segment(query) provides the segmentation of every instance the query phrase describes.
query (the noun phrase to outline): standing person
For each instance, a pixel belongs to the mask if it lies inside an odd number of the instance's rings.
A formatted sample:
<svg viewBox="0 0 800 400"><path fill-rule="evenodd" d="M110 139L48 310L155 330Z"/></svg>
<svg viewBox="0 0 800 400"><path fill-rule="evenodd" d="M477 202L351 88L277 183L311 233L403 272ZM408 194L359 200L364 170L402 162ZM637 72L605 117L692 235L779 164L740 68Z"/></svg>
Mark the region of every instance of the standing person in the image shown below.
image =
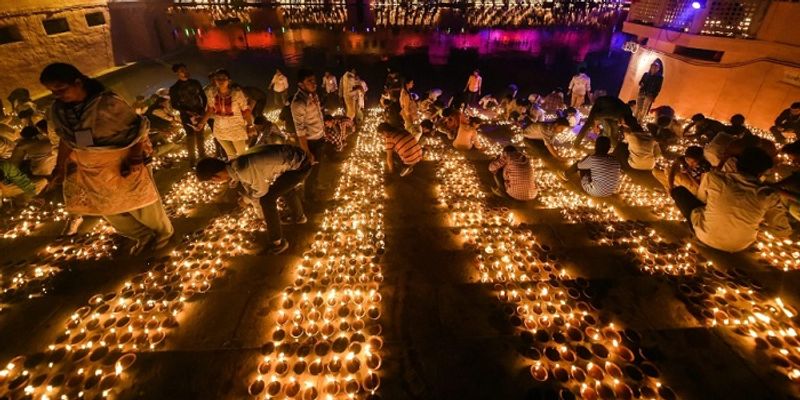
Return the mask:
<svg viewBox="0 0 800 400"><path fill-rule="evenodd" d="M482 78L478 69L475 69L469 77L466 85L464 91L466 94L466 105L469 106L475 105L477 101L480 97L482 89Z"/></svg>
<svg viewBox="0 0 800 400"><path fill-rule="evenodd" d="M338 106L336 99L337 98L336 94L339 89L337 79L333 74L328 71L325 71L323 79L323 86L325 94L325 107L327 111L331 112L337 108Z"/></svg>
<svg viewBox="0 0 800 400"><path fill-rule="evenodd" d="M349 118L355 120L357 109L357 91L353 89L356 85L356 69L351 67L342 77L340 81L340 87L339 89L345 105L345 115Z"/></svg>
<svg viewBox="0 0 800 400"><path fill-rule="evenodd" d="M737 252L747 249L755 240L762 224L766 225L771 233L778 237L788 236L792 231L787 216L787 211L781 201L779 193L774 188L762 186L759 178L773 166L772 157L759 148L752 147L744 150L736 161L736 172L711 171L703 176L696 197L686 187L675 187L670 193L678 208L687 220L699 241L710 247L727 252Z"/></svg>
<svg viewBox="0 0 800 400"><path fill-rule="evenodd" d="M209 101L206 112L196 128L198 132L202 131L210 118L214 118L213 135L224 151L228 159L233 159L244 153L247 149L248 134L253 128L253 116L249 107L247 99L243 91L237 87L232 87L229 71L220 69L214 72L213 81L214 85L207 90L206 95Z"/></svg>
<svg viewBox="0 0 800 400"><path fill-rule="evenodd" d="M491 191L496 195L502 197L509 197L516 200L523 201L528 201L534 199L538 193L538 189L535 182L533 168L530 161L527 156L513 145L504 146L503 153L489 164L489 171L494 174L495 186Z"/></svg>
<svg viewBox="0 0 800 400"><path fill-rule="evenodd" d="M619 189L621 178L621 168L619 162L612 156L608 154L611 148L611 142L609 138L605 137L600 137L596 139L595 148L595 153L574 164L574 165L565 171L561 171L559 175L562 180L567 181L569 176L577 171L580 175L581 179L581 185L584 191L591 196L598 197L606 197L615 194Z"/></svg>
<svg viewBox="0 0 800 400"><path fill-rule="evenodd" d="M625 132L624 136L625 140L628 144L628 153L629 151L628 163L630 167L636 170L644 170L651 171L655 166L657 158L661 156L661 150L658 142L648 132Z"/></svg>
<svg viewBox="0 0 800 400"><path fill-rule="evenodd" d="M305 152L296 146L274 144L261 146L255 150L227 163L219 159L207 158L199 161L196 172L199 181L207 181L226 182L233 181L241 183L245 191L248 202L253 203L257 200L263 212L270 241L270 251L278 255L288 249L289 243L283 236L280 217L277 208L278 197L284 197L293 214L292 223L303 224L307 222L299 192L299 188L308 177L312 167Z"/></svg>
<svg viewBox="0 0 800 400"><path fill-rule="evenodd" d="M636 111L635 115L638 121L643 120L649 111L655 99L659 94L661 90L663 82L663 69L661 63L657 60L651 64L649 71L644 74L640 80L639 85L639 90L636 103Z"/></svg>
<svg viewBox="0 0 800 400"><path fill-rule="evenodd" d="M103 216L118 233L135 241L130 254L138 254L150 247L157 249L166 246L174 231L160 198L150 170L144 164L144 160L152 151L148 138L148 124L123 99L113 92L105 89L101 83L84 75L74 66L62 63L47 65L40 75L40 82L52 92L55 99L50 112L55 131L60 139L58 158L52 183L64 182L63 188L66 210L72 214Z"/></svg>
<svg viewBox="0 0 800 400"><path fill-rule="evenodd" d="M395 154L401 163L405 166L399 174L402 178L408 175L413 171L414 166L422 160L422 149L417 139L408 132L401 128L398 128L388 123L384 122L378 126L377 131L383 135L385 139L385 143L387 170L390 174L394 172Z"/></svg>
<svg viewBox="0 0 800 400"><path fill-rule="evenodd" d="M584 105L587 94L591 92L591 79L586 73L586 67L580 67L577 74L571 80L568 88L571 94L571 100L570 107L577 108Z"/></svg>
<svg viewBox="0 0 800 400"><path fill-rule="evenodd" d="M608 137L615 148L619 138L619 125L621 121L630 129L634 131L641 131L643 130L634 116L630 107L624 102L618 98L613 96L604 96L596 99L584 124L581 128L573 143L576 147L580 145L590 129L594 127L596 123L602 123L604 135Z"/></svg>
<svg viewBox="0 0 800 400"><path fill-rule="evenodd" d="M186 133L185 143L188 154L188 158L190 166L194 166L197 160L205 156L204 139L203 131L198 131L193 128L200 120L205 113L207 106L207 99L202 86L199 81L192 79L187 67L185 64L179 63L172 66L172 71L176 74L178 79L169 89L169 100L172 108L178 111L180 115L180 119Z"/></svg>
<svg viewBox="0 0 800 400"><path fill-rule="evenodd" d="M288 98L288 91L289 87L288 78L284 75L280 69L277 69L268 87L270 89L273 91L274 101L275 107L279 108L283 107L286 102Z"/></svg>
<svg viewBox="0 0 800 400"><path fill-rule="evenodd" d="M299 147L306 153L309 162L314 165L307 181L306 188L307 198L313 198L319 172L319 163L323 151L324 141L324 120L320 102L317 92L317 85L314 73L306 69L301 69L298 73L298 88L291 103L291 112Z"/></svg>
<svg viewBox="0 0 800 400"><path fill-rule="evenodd" d="M418 109L416 101L412 97L410 91L414 86L414 80L409 78L403 85L400 95L401 116L404 122L404 126L405 130L411 133L418 139L421 134L420 130L416 124L418 113Z"/></svg>
<svg viewBox="0 0 800 400"><path fill-rule="evenodd" d="M774 125L770 128L770 132L774 135L778 143L785 143L787 139L787 133L791 140L795 140L800 132L800 102L794 102L791 106L780 113L774 122Z"/></svg>
<svg viewBox="0 0 800 400"><path fill-rule="evenodd" d="M356 115L354 120L357 125L359 125L363 122L364 116L365 103L366 93L368 91L368 87L366 83L360 76L356 75L353 90L355 91L355 95Z"/></svg>

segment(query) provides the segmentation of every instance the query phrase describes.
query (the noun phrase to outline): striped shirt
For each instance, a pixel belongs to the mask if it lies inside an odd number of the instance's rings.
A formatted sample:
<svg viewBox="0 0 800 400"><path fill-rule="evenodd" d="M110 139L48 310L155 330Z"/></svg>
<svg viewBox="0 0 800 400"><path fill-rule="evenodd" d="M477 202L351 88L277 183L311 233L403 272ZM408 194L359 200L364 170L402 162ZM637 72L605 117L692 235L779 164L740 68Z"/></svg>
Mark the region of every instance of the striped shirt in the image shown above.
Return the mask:
<svg viewBox="0 0 800 400"><path fill-rule="evenodd" d="M418 142L412 135L404 131L402 132L392 133L385 135L385 149L388 153L390 151L395 151L406 166L407 165L413 165L422 160L422 149Z"/></svg>
<svg viewBox="0 0 800 400"><path fill-rule="evenodd" d="M515 199L524 201L534 199L538 193L538 189L534 180L534 173L533 168L529 160L524 154L517 153L510 156L504 154L492 161L489 165L490 172L494 173L501 169L503 170L503 176L506 192L511 197Z"/></svg>
<svg viewBox="0 0 800 400"><path fill-rule="evenodd" d="M618 191L621 179L621 168L619 163L614 157L607 155L590 155L577 164L579 170L588 170L589 174L583 176L581 180L582 187L586 193L592 196L601 197L610 196L614 194Z"/></svg>

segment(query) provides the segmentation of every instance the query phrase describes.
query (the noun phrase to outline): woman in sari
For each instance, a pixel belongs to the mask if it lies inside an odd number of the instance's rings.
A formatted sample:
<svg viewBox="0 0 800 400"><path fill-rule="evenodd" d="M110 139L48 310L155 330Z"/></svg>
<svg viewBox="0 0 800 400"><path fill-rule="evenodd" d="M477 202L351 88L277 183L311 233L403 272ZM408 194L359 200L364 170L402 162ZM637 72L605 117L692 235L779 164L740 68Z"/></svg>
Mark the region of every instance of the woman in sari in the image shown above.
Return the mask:
<svg viewBox="0 0 800 400"><path fill-rule="evenodd" d="M206 123L210 118L214 118L213 135L225 152L229 160L235 159L246 151L249 138L249 132L254 129L254 118L248 103L248 99L240 87L232 85L229 72L220 68L213 75L213 85L207 89L206 96L208 100L206 113L196 128L197 132L202 132Z"/></svg>
<svg viewBox="0 0 800 400"><path fill-rule="evenodd" d="M51 91L55 100L51 108L49 120L53 122L55 131L60 139L57 163L52 184L62 182L66 210L72 214L101 216L109 222L118 233L135 241L130 254L138 254L147 248L159 249L166 246L174 231L162 203L150 170L144 162L153 150L148 138L148 121L137 114L123 99L97 81L86 76L70 64L56 63L45 67L40 76L40 82Z"/></svg>

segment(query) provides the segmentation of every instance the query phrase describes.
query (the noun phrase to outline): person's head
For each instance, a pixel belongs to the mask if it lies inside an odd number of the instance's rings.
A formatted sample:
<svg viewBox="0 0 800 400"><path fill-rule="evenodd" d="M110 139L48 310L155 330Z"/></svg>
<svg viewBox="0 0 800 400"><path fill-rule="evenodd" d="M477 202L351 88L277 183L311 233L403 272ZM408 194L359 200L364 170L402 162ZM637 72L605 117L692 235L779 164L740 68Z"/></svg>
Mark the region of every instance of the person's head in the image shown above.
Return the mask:
<svg viewBox="0 0 800 400"><path fill-rule="evenodd" d="M605 136L601 136L596 139L595 146L595 155L607 155L611 148L611 142L609 138Z"/></svg>
<svg viewBox="0 0 800 400"><path fill-rule="evenodd" d="M54 98L58 101L66 103L75 103L83 101L94 92L99 92L103 90L102 85L98 82L89 78L80 71L73 65L65 63L54 63L45 67L40 75L40 83L52 92Z"/></svg>
<svg viewBox="0 0 800 400"><path fill-rule="evenodd" d="M298 78L298 85L300 89L308 93L316 92L317 87L316 78L314 72L308 69L302 69L298 71L297 80Z"/></svg>
<svg viewBox="0 0 800 400"><path fill-rule="evenodd" d="M227 163L217 158L205 158L198 161L196 168L196 174L199 181L205 181L224 182L229 180L229 175L226 168Z"/></svg>
<svg viewBox="0 0 800 400"><path fill-rule="evenodd" d="M378 125L377 129L378 133L382 134L383 135L389 135L395 132L396 130L394 126L387 122L383 122Z"/></svg>
<svg viewBox="0 0 800 400"><path fill-rule="evenodd" d="M469 117L468 122L469 125L476 128L479 127L480 127L482 121L481 120L479 117L476 117L472 116L474 117Z"/></svg>
<svg viewBox="0 0 800 400"><path fill-rule="evenodd" d="M745 121L745 117L741 114L735 114L730 119L731 126L738 127L744 126Z"/></svg>
<svg viewBox="0 0 800 400"><path fill-rule="evenodd" d="M230 85L231 75L227 70L223 69L218 69L213 73L213 77L212 79L215 86L219 89L225 91L229 89Z"/></svg>
<svg viewBox="0 0 800 400"><path fill-rule="evenodd" d="M578 73L581 74L585 74L587 71L586 67L582 67L584 66L580 67L579 66Z"/></svg>
<svg viewBox="0 0 800 400"><path fill-rule="evenodd" d="M797 164L800 163L800 140L793 142L788 144L782 147L781 152L788 155L793 164Z"/></svg>
<svg viewBox="0 0 800 400"><path fill-rule="evenodd" d="M48 124L46 119L42 119L34 124L34 125L40 133L46 134L48 131Z"/></svg>
<svg viewBox="0 0 800 400"><path fill-rule="evenodd" d="M449 107L442 110L442 117L447 118L452 117L456 115L456 109L451 107Z"/></svg>
<svg viewBox="0 0 800 400"><path fill-rule="evenodd" d="M276 75L283 75L282 71L280 69L276 69Z"/></svg>
<svg viewBox="0 0 800 400"><path fill-rule="evenodd" d="M519 149L516 147L512 145L506 145L503 149L503 154L508 156L519 153Z"/></svg>
<svg viewBox="0 0 800 400"><path fill-rule="evenodd" d="M36 137L39 133L39 132L36 127L32 126L26 126L21 130L20 135L22 138L27 139L32 139Z"/></svg>
<svg viewBox="0 0 800 400"><path fill-rule="evenodd" d="M263 127L271 125L271 122L263 115L259 115L254 118L253 123L256 127Z"/></svg>
<svg viewBox="0 0 800 400"><path fill-rule="evenodd" d="M21 110L17 113L17 117L21 120L24 121L28 121L32 118L34 114L34 110L30 108L26 108L26 109Z"/></svg>
<svg viewBox="0 0 800 400"><path fill-rule="evenodd" d="M407 79L404 84L404 88L407 90L412 90L415 84L415 83L413 79Z"/></svg>
<svg viewBox="0 0 800 400"><path fill-rule="evenodd" d="M335 120L333 116L329 114L325 114L323 117L323 120L326 127L330 127L334 125Z"/></svg>
<svg viewBox="0 0 800 400"><path fill-rule="evenodd" d="M555 127L559 132L564 130L570 128L571 126L568 119L563 117L561 117L556 119L553 123Z"/></svg>
<svg viewBox="0 0 800 400"><path fill-rule="evenodd" d="M790 108L790 113L795 116L800 115L800 102L796 102L792 104Z"/></svg>
<svg viewBox="0 0 800 400"><path fill-rule="evenodd" d="M629 100L626 104L632 109L636 107L636 100Z"/></svg>
<svg viewBox="0 0 800 400"><path fill-rule="evenodd" d="M423 133L429 133L433 131L434 127L434 125L432 121L428 119L426 119L422 121L420 125Z"/></svg>
<svg viewBox="0 0 800 400"><path fill-rule="evenodd" d="M186 80L190 78L190 75L188 69L186 65L182 63L177 63L172 65L172 70L177 76L179 80Z"/></svg>
<svg viewBox="0 0 800 400"><path fill-rule="evenodd" d="M772 157L762 149L758 147L747 147L736 159L736 166L739 173L752 177L759 177L774 166Z"/></svg>
<svg viewBox="0 0 800 400"><path fill-rule="evenodd" d="M509 115L509 118L512 120L518 120L520 116L520 113L516 111L512 111Z"/></svg>
<svg viewBox="0 0 800 400"><path fill-rule="evenodd" d="M577 115L577 109L573 107L569 107L565 109L565 115L569 117L569 116L573 116Z"/></svg>
<svg viewBox="0 0 800 400"><path fill-rule="evenodd" d="M701 164L705 160L704 151L703 147L697 146L690 146L685 149L684 155L684 159L687 165L692 168L695 168Z"/></svg>
<svg viewBox="0 0 800 400"><path fill-rule="evenodd" d="M659 116L656 121L656 125L660 128L665 128L669 127L673 120L671 117L667 116Z"/></svg>
<svg viewBox="0 0 800 400"><path fill-rule="evenodd" d="M694 114L691 118L692 122L696 123L699 122L703 121L707 118L701 113L696 113L698 114Z"/></svg>
<svg viewBox="0 0 800 400"><path fill-rule="evenodd" d="M657 62L653 62L650 66L649 71L650 74L655 75L660 74L661 70L661 64Z"/></svg>
<svg viewBox="0 0 800 400"><path fill-rule="evenodd" d="M473 71L473 75L475 76L479 76L480 72L478 69L476 69Z"/></svg>

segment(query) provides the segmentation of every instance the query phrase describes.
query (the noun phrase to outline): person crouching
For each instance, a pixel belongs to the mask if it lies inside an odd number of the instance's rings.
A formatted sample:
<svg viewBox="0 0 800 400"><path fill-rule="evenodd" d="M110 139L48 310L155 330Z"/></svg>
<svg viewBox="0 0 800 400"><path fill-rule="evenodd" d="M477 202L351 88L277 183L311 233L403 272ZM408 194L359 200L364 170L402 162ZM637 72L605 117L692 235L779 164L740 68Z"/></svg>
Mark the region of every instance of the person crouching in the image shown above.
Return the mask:
<svg viewBox="0 0 800 400"><path fill-rule="evenodd" d="M538 195L538 189L534 180L534 172L530 161L527 156L513 145L509 145L504 147L501 155L489 164L489 171L493 173L496 186L492 188L492 192L499 197L509 197L516 200L523 201L533 200Z"/></svg>
<svg viewBox="0 0 800 400"><path fill-rule="evenodd" d="M377 127L378 132L383 135L385 139L385 143L387 170L390 173L394 173L395 153L400 161L405 167L400 171L400 176L404 177L410 174L417 163L422 160L422 149L417 140L412 134L401 128L396 127L388 123L384 122Z"/></svg>
<svg viewBox="0 0 800 400"><path fill-rule="evenodd" d="M257 199L262 209L267 226L271 252L278 255L288 249L289 243L283 237L280 219L277 208L277 199L283 196L293 214L293 223L302 224L307 221L300 197L300 188L311 171L311 163L302 149L296 146L275 144L257 147L233 160L228 162L213 158L206 158L197 163L196 173L199 180L222 182L239 181L246 191L245 196L254 201Z"/></svg>

